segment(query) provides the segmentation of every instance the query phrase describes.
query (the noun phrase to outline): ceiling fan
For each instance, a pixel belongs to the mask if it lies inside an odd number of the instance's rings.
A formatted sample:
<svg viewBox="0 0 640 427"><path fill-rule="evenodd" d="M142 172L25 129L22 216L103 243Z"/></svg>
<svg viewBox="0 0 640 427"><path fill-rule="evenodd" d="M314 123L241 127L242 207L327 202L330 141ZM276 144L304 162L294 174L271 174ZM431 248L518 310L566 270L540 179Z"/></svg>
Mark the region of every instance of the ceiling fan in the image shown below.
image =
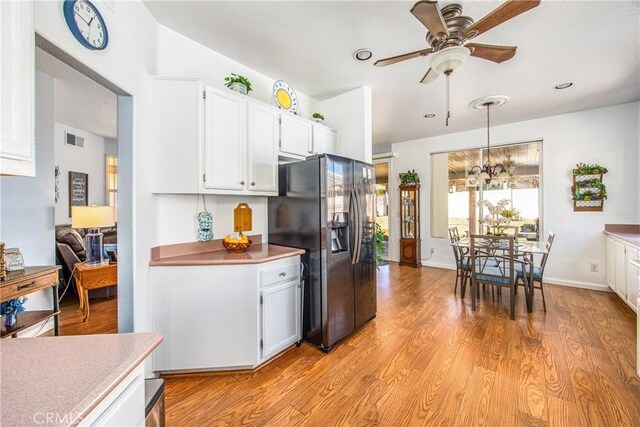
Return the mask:
<svg viewBox="0 0 640 427"><path fill-rule="evenodd" d="M426 40L430 47L416 51L379 60L375 62L374 66L384 66L393 64L409 59L431 55L430 67L420 82L426 84L436 80L439 74L445 74L448 78L450 74L463 65L470 56L476 57L499 63L509 60L515 55L517 47L470 43L466 42L509 20L539 5L541 0L508 0L476 23L472 18L462 15L462 5L455 3L449 4L440 9L436 0L420 0L414 4L410 12L428 29ZM447 105L447 126L449 115L449 109ZM448 105L448 83L447 85L447 103Z"/></svg>

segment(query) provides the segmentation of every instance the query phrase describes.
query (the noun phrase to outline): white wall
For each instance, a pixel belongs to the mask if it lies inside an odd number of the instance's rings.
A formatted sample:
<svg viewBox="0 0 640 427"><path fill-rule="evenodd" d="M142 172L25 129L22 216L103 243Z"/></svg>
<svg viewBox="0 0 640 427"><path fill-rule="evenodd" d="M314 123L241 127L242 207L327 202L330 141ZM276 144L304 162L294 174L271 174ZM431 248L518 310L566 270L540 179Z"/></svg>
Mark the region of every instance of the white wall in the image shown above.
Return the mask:
<svg viewBox="0 0 640 427"><path fill-rule="evenodd" d="M118 151L118 141L115 139L110 138L106 138L104 139L105 149L105 155L109 154L110 155L116 155L117 157Z"/></svg>
<svg viewBox="0 0 640 427"><path fill-rule="evenodd" d="M54 129L54 164L59 166L60 174L59 183L60 197L56 204L55 219L55 224L67 224L71 222L69 207L69 171L88 173L88 204L104 205L106 201L105 162L105 138L56 122ZM66 131L84 138L84 147L78 147L66 144L65 135Z"/></svg>
<svg viewBox="0 0 640 427"><path fill-rule="evenodd" d="M133 253L127 256L133 260L133 283L119 283L119 327L121 331L148 331L151 327L151 277L149 263L149 249L160 242L167 243L171 240L194 240L187 213L193 209L193 196L155 196L151 194L151 166L147 159L153 143L151 114L151 75L167 75L203 78L222 83L225 76L233 72L241 74L251 79L255 89L251 96L266 102L271 102L271 88L275 79L263 75L157 24L141 1L118 2L116 9L109 9L99 0L94 2L109 24L110 44L105 51L91 51L84 48L73 38L65 23L60 2L36 1L34 5L34 25L37 33L131 95L133 99L133 144L131 158L119 146L119 166L131 161L133 165L132 187L133 201L133 220L131 236L133 240ZM215 198L209 209L214 212L214 220L218 224L214 230L218 236L224 233L226 213L236 202L226 198ZM133 288L134 319L132 323L121 318L120 308L121 290ZM266 200L262 198L241 198L255 208L254 224L266 224ZM316 101L298 92L301 115L308 116L318 109ZM276 76L286 80L288 76Z"/></svg>
<svg viewBox="0 0 640 427"><path fill-rule="evenodd" d="M156 58L155 52L157 24L144 5L139 1L119 2L113 12L100 1L94 2L109 24L110 40L108 48L103 51L91 51L81 46L67 28L62 11L61 3L57 1L35 1L34 6L34 26L37 33L131 95L133 99L133 146L130 161L134 162L134 168L131 186L133 194L133 229L128 238L133 240L133 253L124 255L134 263L133 279L119 282L119 327L121 331L144 331L150 329L150 317L147 302L151 300L149 293L149 275L148 258L149 248L155 245L155 200L150 193L150 166L144 160L152 144L149 117L151 95L149 75L155 73ZM120 310L120 301L130 292L134 293L128 302L135 304L134 320L121 319L124 310ZM122 219L119 213L119 226Z"/></svg>
<svg viewBox="0 0 640 427"><path fill-rule="evenodd" d="M533 140L542 140L542 178L541 183L543 198L542 235L555 231L556 237L544 278L551 283L564 284L604 289L606 273L604 223L640 223L639 125L639 102L625 104L566 114L492 127L492 140L495 144ZM486 142L486 129L475 130L392 144L395 175L390 177L390 187L395 193L391 196L393 217L390 221L394 240L391 244L391 259L398 260L398 204L397 197L398 173L414 168L421 177L421 205L422 255L428 265L453 267L454 261L448 239L435 239L430 237L430 153L463 149L481 146ZM570 192L572 181L571 170L577 162L597 163L610 169L603 179L609 193L602 212L574 212ZM595 273L590 272L590 263L598 263L599 271ZM427 261L430 247L434 249L433 257Z"/></svg>
<svg viewBox="0 0 640 427"><path fill-rule="evenodd" d="M18 247L23 255L25 264L30 266L45 265L55 265L54 192L53 138L54 118L54 79L44 73L36 72L35 77L36 94L35 99L35 112L36 170L36 178L4 176L0 177L0 241L6 242L7 248ZM51 290L47 290L29 295L26 307L31 310L52 309ZM43 330L50 329L53 322L49 322Z"/></svg>
<svg viewBox="0 0 640 427"><path fill-rule="evenodd" d="M319 110L325 117L325 124L337 130L337 154L372 164L372 91L367 87L361 87L320 102Z"/></svg>
<svg viewBox="0 0 640 427"><path fill-rule="evenodd" d="M197 212L204 211L202 195L160 195L158 202L158 245L170 244L186 242L192 242L197 240L197 223L196 218ZM220 239L233 232L233 209L241 202L248 203L252 210L253 218L253 230L244 234L261 234L266 242L268 235L267 208L267 197L255 197L212 195L205 196L207 210L213 214L213 231L215 239Z"/></svg>
<svg viewBox="0 0 640 427"><path fill-rule="evenodd" d="M238 62L222 55L168 28L160 25L158 29L157 48L157 74L162 76L199 78L207 80L224 86L224 78L232 73L243 75L251 81L253 90L249 93L250 97L275 106L272 90L275 81L281 79L286 80L286 76L269 77ZM299 103L298 114L304 117L311 118L311 114L318 110L318 102L303 93L296 91ZM238 35L228 35L233 38Z"/></svg>

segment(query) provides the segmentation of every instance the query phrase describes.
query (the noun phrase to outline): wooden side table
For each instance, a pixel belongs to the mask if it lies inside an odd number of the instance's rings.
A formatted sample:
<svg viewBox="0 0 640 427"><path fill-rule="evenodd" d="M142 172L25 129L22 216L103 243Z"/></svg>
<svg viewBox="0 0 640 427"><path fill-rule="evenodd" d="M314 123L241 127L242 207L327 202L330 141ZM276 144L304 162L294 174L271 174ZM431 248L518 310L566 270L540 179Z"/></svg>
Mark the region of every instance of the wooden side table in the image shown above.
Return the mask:
<svg viewBox="0 0 640 427"><path fill-rule="evenodd" d="M83 264L76 264L74 272L74 276L80 301L79 310L82 310L84 315L83 321L87 321L89 317L90 311L88 293L89 290L112 286L117 284L117 264L111 264L94 266Z"/></svg>
<svg viewBox="0 0 640 427"><path fill-rule="evenodd" d="M17 337L18 332L44 321L52 317L54 318L54 332L57 337L59 334L59 315L58 286L59 280L58 271L61 266L40 266L36 267L28 267L20 271L8 272L6 278L0 282L0 302L3 302L27 295L40 290L49 288L52 290L53 310L30 310L20 314L17 317L17 322L12 326L7 327L2 323L0 336L3 338L8 337Z"/></svg>

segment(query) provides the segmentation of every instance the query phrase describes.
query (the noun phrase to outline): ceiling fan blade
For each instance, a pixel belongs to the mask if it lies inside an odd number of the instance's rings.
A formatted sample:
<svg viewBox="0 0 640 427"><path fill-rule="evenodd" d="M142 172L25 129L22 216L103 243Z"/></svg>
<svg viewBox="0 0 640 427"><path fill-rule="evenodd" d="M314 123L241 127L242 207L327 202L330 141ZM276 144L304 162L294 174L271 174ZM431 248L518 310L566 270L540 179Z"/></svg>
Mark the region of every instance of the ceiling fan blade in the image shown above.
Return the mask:
<svg viewBox="0 0 640 427"><path fill-rule="evenodd" d="M429 69L420 82L420 83L425 84L431 83L432 82L437 79L438 75L438 74L434 69L430 68Z"/></svg>
<svg viewBox="0 0 640 427"><path fill-rule="evenodd" d="M486 32L491 29L539 5L541 0L508 0L496 9L475 23L466 30L465 31L465 35L467 38L471 38Z"/></svg>
<svg viewBox="0 0 640 427"><path fill-rule="evenodd" d="M472 43L468 43L465 47L469 48L471 52L471 56L477 57L498 63L501 63L510 59L515 55L517 47L515 46L503 46L480 44Z"/></svg>
<svg viewBox="0 0 640 427"><path fill-rule="evenodd" d="M376 66L384 66L394 64L406 60L414 58L421 56L426 56L434 50L430 48L420 50L408 53L378 60L373 64Z"/></svg>
<svg viewBox="0 0 640 427"><path fill-rule="evenodd" d="M420 0L414 4L410 12L424 25L433 36L437 36L438 34L443 33L447 36L449 36L449 31L446 25L437 2L432 0Z"/></svg>

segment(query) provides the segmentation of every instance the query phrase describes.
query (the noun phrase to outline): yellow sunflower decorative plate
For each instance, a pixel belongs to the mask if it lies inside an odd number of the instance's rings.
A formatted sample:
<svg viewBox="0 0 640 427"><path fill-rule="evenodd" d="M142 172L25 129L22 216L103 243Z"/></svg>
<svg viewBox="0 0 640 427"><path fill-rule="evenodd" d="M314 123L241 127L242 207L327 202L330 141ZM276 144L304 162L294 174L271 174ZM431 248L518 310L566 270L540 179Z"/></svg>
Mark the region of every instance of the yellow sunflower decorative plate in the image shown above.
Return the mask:
<svg viewBox="0 0 640 427"><path fill-rule="evenodd" d="M283 109L294 113L297 111L298 103L297 96L294 90L286 81L279 80L274 83L273 90L273 95L277 106Z"/></svg>

